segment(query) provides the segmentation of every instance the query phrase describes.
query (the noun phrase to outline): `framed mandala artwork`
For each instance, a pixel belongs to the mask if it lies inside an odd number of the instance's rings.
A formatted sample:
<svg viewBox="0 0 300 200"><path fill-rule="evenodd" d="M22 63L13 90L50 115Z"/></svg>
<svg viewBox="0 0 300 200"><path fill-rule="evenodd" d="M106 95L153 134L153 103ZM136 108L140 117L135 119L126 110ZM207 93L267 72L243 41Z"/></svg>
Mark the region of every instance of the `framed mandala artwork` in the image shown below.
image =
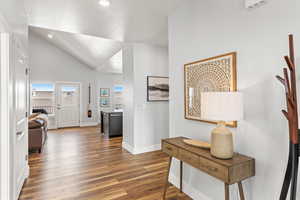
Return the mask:
<svg viewBox="0 0 300 200"><path fill-rule="evenodd" d="M204 119L201 116L201 92L221 92L236 91L237 87L236 56L236 52L232 52L227 54L221 55L190 63L184 65L185 91L185 118L191 120L196 120L204 122L217 124L217 122ZM227 122L227 126L236 127L237 125L237 121Z"/></svg>

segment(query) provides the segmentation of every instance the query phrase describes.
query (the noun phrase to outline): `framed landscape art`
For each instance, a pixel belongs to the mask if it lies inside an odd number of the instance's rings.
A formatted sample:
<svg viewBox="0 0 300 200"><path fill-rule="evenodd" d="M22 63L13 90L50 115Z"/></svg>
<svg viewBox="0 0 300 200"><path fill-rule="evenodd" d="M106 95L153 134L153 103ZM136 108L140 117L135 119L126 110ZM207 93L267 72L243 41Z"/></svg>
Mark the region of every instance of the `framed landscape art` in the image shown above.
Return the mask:
<svg viewBox="0 0 300 200"><path fill-rule="evenodd" d="M152 76L148 76L147 79L147 101L168 101L169 99L169 78L167 77Z"/></svg>
<svg viewBox="0 0 300 200"><path fill-rule="evenodd" d="M184 65L184 76L185 98L184 96L185 104L185 118L191 120L196 120L209 123L216 123L215 121L211 121L201 118L201 92L221 92L236 91L237 87L236 56L236 52L231 53L225 54L190 63ZM237 121L227 122L227 126L236 127L237 125Z"/></svg>
<svg viewBox="0 0 300 200"><path fill-rule="evenodd" d="M109 97L110 95L110 88L100 88L100 96L103 97Z"/></svg>

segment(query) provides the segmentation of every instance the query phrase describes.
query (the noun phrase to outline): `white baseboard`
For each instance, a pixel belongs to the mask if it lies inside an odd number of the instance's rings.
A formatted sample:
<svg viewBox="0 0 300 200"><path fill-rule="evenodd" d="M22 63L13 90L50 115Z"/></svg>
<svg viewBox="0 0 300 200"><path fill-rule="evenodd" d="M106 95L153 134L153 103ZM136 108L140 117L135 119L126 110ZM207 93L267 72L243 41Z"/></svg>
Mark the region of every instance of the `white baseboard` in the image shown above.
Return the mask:
<svg viewBox="0 0 300 200"><path fill-rule="evenodd" d="M122 147L132 154L134 154L134 148L132 146L125 142L122 142Z"/></svg>
<svg viewBox="0 0 300 200"><path fill-rule="evenodd" d="M194 188L194 187L183 181L183 192L193 199L194 200L211 200L211 199L203 194L199 191ZM169 182L171 183L178 188L179 188L180 182L179 177L176 177L174 174L170 173L169 178Z"/></svg>
<svg viewBox="0 0 300 200"><path fill-rule="evenodd" d="M80 127L85 127L96 126L99 124L96 122L80 122Z"/></svg>
<svg viewBox="0 0 300 200"><path fill-rule="evenodd" d="M122 147L128 151L132 154L137 155L135 154L140 154L154 151L161 150L161 144L158 144L142 148L135 148L125 142L123 142L122 145Z"/></svg>
<svg viewBox="0 0 300 200"><path fill-rule="evenodd" d="M161 144L158 144L154 145L146 147L138 148L134 148L134 154L140 154L154 151L161 150Z"/></svg>
<svg viewBox="0 0 300 200"><path fill-rule="evenodd" d="M15 199L19 199L20 194L26 179L29 177L30 169L29 170L29 166L28 164L25 168L24 166L24 170L21 171L23 171L22 174L21 178L20 178L22 182L22 184L21 184L17 187L15 193L16 191L15 195Z"/></svg>

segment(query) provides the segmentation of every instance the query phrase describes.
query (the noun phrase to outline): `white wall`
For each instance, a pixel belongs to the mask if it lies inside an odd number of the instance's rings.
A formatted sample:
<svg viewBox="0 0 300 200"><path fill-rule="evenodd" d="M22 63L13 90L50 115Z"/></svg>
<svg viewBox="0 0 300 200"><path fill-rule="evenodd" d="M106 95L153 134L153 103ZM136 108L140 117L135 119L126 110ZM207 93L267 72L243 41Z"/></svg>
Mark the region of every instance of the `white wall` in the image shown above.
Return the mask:
<svg viewBox="0 0 300 200"><path fill-rule="evenodd" d="M56 47L32 32L30 32L29 37L30 62L31 74L31 81L37 83L62 81L71 82L81 82L81 103L82 107L81 112L81 124L84 125L99 123L99 113L98 109L99 103L100 88L110 88L112 94L113 86L115 85L122 84L123 80L122 75L116 74L104 74L91 69L64 51ZM88 88L90 82L92 89L91 102L92 104L93 118L87 118L88 100ZM111 107L113 104L113 99L111 99ZM112 107L108 108L112 110Z"/></svg>
<svg viewBox="0 0 300 200"><path fill-rule="evenodd" d="M19 40L26 49L27 45L27 41L28 25L26 14L26 11L24 7L24 0L8 0L10 1L4 0L0 0L0 30L3 31L8 31L15 34L18 38Z"/></svg>
<svg viewBox="0 0 300 200"><path fill-rule="evenodd" d="M123 49L124 68L125 88L125 93L127 93L126 100L126 104L124 112L124 137L125 147L134 153L140 153L160 149L161 138L168 138L169 128L168 124L169 118L169 102L147 102L147 76L168 76L168 52L166 48L145 44L131 44L133 45L128 45L126 49Z"/></svg>
<svg viewBox="0 0 300 200"><path fill-rule="evenodd" d="M168 52L166 48L151 45L143 44L134 44L134 91L135 107L134 116L135 122L134 127L135 139L134 137L135 144L134 148L136 148L140 151L148 151L142 149L152 149L150 148L156 149L160 148L161 139L169 137L169 102L147 102L147 76L164 76L168 77L169 70L168 69Z"/></svg>
<svg viewBox="0 0 300 200"><path fill-rule="evenodd" d="M9 30L9 26L8 23L3 15L0 13L0 32L3 32L1 33L6 32Z"/></svg>
<svg viewBox="0 0 300 200"><path fill-rule="evenodd" d="M110 106L108 107L102 107L101 110L106 111L112 111L115 107L114 105L118 103L117 101L113 90L115 85L123 85L123 75L115 74L98 74L97 77L97 97L99 102L100 92L100 88L109 88L110 90Z"/></svg>
<svg viewBox="0 0 300 200"><path fill-rule="evenodd" d="M123 119L123 146L128 150L132 152L133 151L134 143L134 101L135 103L133 86L134 82L134 71L133 50L133 46L129 44L125 44L123 48L123 68L124 88L124 92L123 99L124 97Z"/></svg>
<svg viewBox="0 0 300 200"><path fill-rule="evenodd" d="M237 50L238 58L237 73L238 81L238 89L244 93L245 113L245 120L239 123L238 128L233 129L235 140L235 151L254 157L256 161L256 176L244 182L246 199L251 200L259 200L278 199L282 184L287 161L288 149L288 134L287 123L280 110L286 107L283 88L274 78L276 74L282 74L282 67L286 65L282 57L288 54L288 33L294 33L296 41L296 50L300 53L300 29L299 22L300 14L299 10L300 4L299 0L273 0L259 8L247 11L244 7L244 1L228 1L216 0L204 1L192 0L182 6L169 17L169 45L171 89L170 114L170 137L185 136L200 139L209 140L213 125L184 119L184 84L183 65L189 62ZM184 175L185 189L193 198L202 200L211 199L219 200L224 198L224 187L221 182L185 165ZM178 164L172 170L172 182L178 178ZM235 198L237 200L236 187L230 187ZM297 60L298 65L300 59L298 55Z"/></svg>

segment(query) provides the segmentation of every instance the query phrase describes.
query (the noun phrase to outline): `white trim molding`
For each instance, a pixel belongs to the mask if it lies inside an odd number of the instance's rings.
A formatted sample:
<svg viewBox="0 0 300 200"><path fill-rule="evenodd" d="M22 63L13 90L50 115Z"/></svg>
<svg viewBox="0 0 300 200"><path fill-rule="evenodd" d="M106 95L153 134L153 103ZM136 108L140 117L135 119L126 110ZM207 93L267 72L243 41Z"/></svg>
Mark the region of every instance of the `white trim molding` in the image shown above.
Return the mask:
<svg viewBox="0 0 300 200"><path fill-rule="evenodd" d="M157 144L155 145L154 145L146 147L139 148L139 147L134 148L134 154L140 154L150 152L161 150L161 144Z"/></svg>
<svg viewBox="0 0 300 200"><path fill-rule="evenodd" d="M122 142L122 147L126 150L132 154L134 154L134 148L132 146L125 142Z"/></svg>
<svg viewBox="0 0 300 200"><path fill-rule="evenodd" d="M10 50L9 48L10 38L9 34L5 33L0 33L0 61L1 65L0 74L0 88L1 86L0 95L0 117L1 121L0 122L0 131L1 129L0 140L1 143L0 148L0 154L1 152L0 161L1 165L0 167L1 171L0 178L1 176L0 188L1 186L0 195L0 199L10 199L12 183L10 179L11 171L10 162L11 164L10 153L11 153L10 146L11 142L10 137L10 121L9 123L10 115L9 101L10 93L9 88L10 75L9 68L10 62L10 58L9 54Z"/></svg>
<svg viewBox="0 0 300 200"><path fill-rule="evenodd" d="M28 178L30 173L30 170L29 165L25 165L27 166L23 168L22 173L22 177L21 175L20 180L24 180ZM16 200L19 199L20 194L23 187L23 184L19 185L16 189L15 198Z"/></svg>
<svg viewBox="0 0 300 200"><path fill-rule="evenodd" d="M200 190L195 188L191 183L187 182L183 179L183 186L182 188L184 193L186 194L194 200L211 200L213 199L204 194ZM179 188L180 186L180 181L179 174L176 175L176 171L175 173L171 171L169 177L169 182L173 184L175 187ZM240 199L239 196L239 191L236 183L232 185L230 185L230 197L235 200ZM173 160L172 165L174 161L175 160ZM222 182L219 183L222 184ZM199 172L201 173L200 170Z"/></svg>
<svg viewBox="0 0 300 200"><path fill-rule="evenodd" d="M212 199L206 196L196 189L191 185L184 181L182 186L183 192L193 199L196 200L212 200ZM169 178L169 182L171 183L178 188L180 187L180 179L172 173L170 173Z"/></svg>
<svg viewBox="0 0 300 200"><path fill-rule="evenodd" d="M99 125L99 123L97 122L80 122L80 127L91 127Z"/></svg>
<svg viewBox="0 0 300 200"><path fill-rule="evenodd" d="M161 150L161 144L158 144L146 147L140 148L136 147L132 147L132 146L125 142L123 142L122 145L122 147L128 151L132 154L134 155L150 152Z"/></svg>

